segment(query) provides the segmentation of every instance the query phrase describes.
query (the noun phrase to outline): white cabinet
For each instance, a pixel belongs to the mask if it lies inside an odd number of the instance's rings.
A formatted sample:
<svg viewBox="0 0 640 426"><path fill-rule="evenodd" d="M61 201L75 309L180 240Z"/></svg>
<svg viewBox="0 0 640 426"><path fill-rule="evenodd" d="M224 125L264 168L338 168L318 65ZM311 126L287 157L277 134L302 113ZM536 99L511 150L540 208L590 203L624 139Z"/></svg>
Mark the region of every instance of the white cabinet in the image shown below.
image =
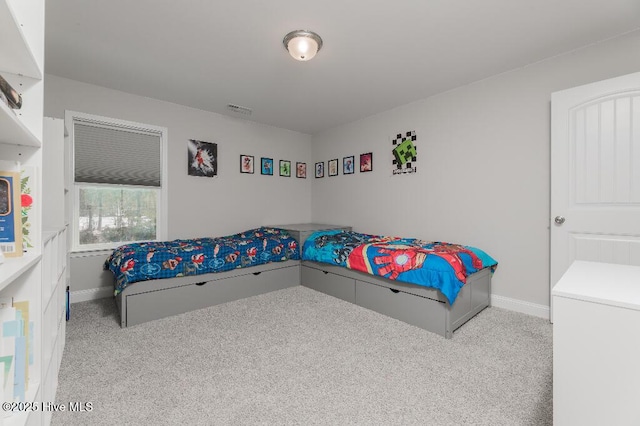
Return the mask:
<svg viewBox="0 0 640 426"><path fill-rule="evenodd" d="M65 343L66 309L66 291L68 284L68 247L67 226L64 211L65 202L64 171L64 120L60 119L44 118L44 128L42 174L42 202L45 213L42 222L43 232L43 254L42 307L42 370L41 393L43 402L55 402L55 398L58 381L58 375ZM47 425L51 422L52 411L43 411L43 423Z"/></svg>
<svg viewBox="0 0 640 426"><path fill-rule="evenodd" d="M637 404L640 399L640 308L640 267L593 262L575 261L552 290L554 309L553 340L553 395L554 425L560 426L567 425L640 425L640 411Z"/></svg>
<svg viewBox="0 0 640 426"><path fill-rule="evenodd" d="M43 269L42 282L42 303L41 340L42 365L41 382L41 398L38 402L54 402L58 383L58 373L60 368L65 342L67 270L67 241L66 226L55 231L45 232L44 237L42 265ZM52 411L43 411L43 424L48 425L51 420Z"/></svg>
<svg viewBox="0 0 640 426"><path fill-rule="evenodd" d="M46 229L43 223L43 213L55 204L64 205L64 194L57 189L60 185L55 177L50 181L43 174L43 156L50 155L43 147L44 16L45 12L44 0L0 0L0 74L22 96L22 108L14 111L0 101L0 160L18 162L36 172L30 177L34 198L30 211L33 232L29 236L32 247L22 257L6 258L0 269L0 301L23 302L21 306L28 307L28 318L20 317L21 324L27 324L21 329L27 336L22 359L13 358L13 369L21 363L27 364L27 372L21 377L25 396L16 399L13 392L2 392L2 401L25 401L21 411L0 412L0 425L49 425L50 415L42 412L42 401L53 401L64 340L64 326L67 254L66 228L64 223L48 223ZM15 341L3 338L3 350L14 347ZM5 308L4 314L15 314L12 310ZM60 167L64 160L62 156L59 160Z"/></svg>

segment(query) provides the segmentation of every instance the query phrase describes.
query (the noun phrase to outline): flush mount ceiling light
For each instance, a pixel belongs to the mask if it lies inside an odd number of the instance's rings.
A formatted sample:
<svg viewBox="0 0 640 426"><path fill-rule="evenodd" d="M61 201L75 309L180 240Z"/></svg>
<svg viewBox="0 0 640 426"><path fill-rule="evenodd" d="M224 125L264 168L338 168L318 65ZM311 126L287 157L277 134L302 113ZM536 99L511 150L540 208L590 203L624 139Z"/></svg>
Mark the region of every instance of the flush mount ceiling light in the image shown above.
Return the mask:
<svg viewBox="0 0 640 426"><path fill-rule="evenodd" d="M300 30L289 32L283 39L283 44L293 58L299 61L307 61L313 58L320 49L322 48L323 42L320 36L312 31Z"/></svg>

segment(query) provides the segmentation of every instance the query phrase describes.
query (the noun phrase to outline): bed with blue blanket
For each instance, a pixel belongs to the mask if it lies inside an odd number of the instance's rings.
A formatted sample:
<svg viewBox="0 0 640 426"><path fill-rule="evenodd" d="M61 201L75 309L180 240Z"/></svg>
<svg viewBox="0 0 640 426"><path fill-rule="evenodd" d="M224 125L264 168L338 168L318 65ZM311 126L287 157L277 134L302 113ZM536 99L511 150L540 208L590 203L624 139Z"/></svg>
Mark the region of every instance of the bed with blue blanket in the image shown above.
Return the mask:
<svg viewBox="0 0 640 426"><path fill-rule="evenodd" d="M327 230L313 233L305 241L302 250L302 284L310 283L322 291L327 289L345 299L420 326L450 337L455 329L489 305L490 285L491 277L497 266L497 261L484 251L474 247L444 242L431 242L413 238L405 238L366 234L342 230ZM438 313L433 314L432 305ZM313 269L323 272L319 275ZM401 298L406 304L398 302Z"/></svg>
<svg viewBox="0 0 640 426"><path fill-rule="evenodd" d="M289 286L299 285L299 265L300 255L298 242L282 229L267 227L260 227L232 235L214 238L203 238L131 243L116 248L104 263L105 270L110 270L114 277L114 293L121 311L121 323L123 327L220 303Z"/></svg>

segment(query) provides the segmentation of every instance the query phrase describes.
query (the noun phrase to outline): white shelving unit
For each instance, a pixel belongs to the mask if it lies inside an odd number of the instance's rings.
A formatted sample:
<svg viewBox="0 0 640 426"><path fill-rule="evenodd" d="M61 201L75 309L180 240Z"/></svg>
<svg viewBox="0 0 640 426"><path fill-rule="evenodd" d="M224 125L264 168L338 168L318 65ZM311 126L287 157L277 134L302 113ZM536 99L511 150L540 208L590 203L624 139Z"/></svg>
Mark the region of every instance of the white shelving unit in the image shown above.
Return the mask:
<svg viewBox="0 0 640 426"><path fill-rule="evenodd" d="M3 42L0 51L3 59L2 70L14 74L20 74L38 79L43 79L44 25L44 1L38 0L28 0L22 1L0 0L0 38ZM29 19L28 14L35 14L34 19Z"/></svg>
<svg viewBox="0 0 640 426"><path fill-rule="evenodd" d="M43 182L42 202L47 213L42 219L43 235L43 248L42 263L43 271L42 294L42 397L44 402L55 402L59 371L65 344L66 308L66 289L69 281L68 272L68 245L67 228L64 211L64 170L61 166L64 162L64 120L60 119L44 118L44 129L42 176L46 177ZM50 425L52 411L43 411L43 424Z"/></svg>
<svg viewBox="0 0 640 426"><path fill-rule="evenodd" d="M43 207L47 211L64 205L63 179L57 175L49 176L50 171L43 167L43 161L57 165L60 175L64 158L60 154L64 140L64 127L61 120L52 124L51 136L44 137L43 127L44 93L44 25L45 7L44 0L0 0L0 74L22 96L22 108L16 111L0 103L0 158L4 161L18 161L36 172L30 177L34 200L30 213L32 231L29 236L32 246L22 257L6 258L0 266L0 301L28 302L29 339L27 345L28 376L25 381L24 399L16 399L13 392L2 392L3 402L15 402L34 403L39 409L5 412L0 412L0 425L49 425L52 413L42 412L42 402L54 402L60 363L64 347L68 253L66 223L44 223Z"/></svg>
<svg viewBox="0 0 640 426"><path fill-rule="evenodd" d="M0 142L10 144L39 147L41 144L40 139L35 135L31 131L18 117L14 111L9 108L6 104L0 102L0 127L3 131L0 135Z"/></svg>
<svg viewBox="0 0 640 426"><path fill-rule="evenodd" d="M21 256L23 257L7 260L2 266L0 273L0 291L1 291L12 283L24 273L27 271L41 259L41 255L37 253L31 253Z"/></svg>

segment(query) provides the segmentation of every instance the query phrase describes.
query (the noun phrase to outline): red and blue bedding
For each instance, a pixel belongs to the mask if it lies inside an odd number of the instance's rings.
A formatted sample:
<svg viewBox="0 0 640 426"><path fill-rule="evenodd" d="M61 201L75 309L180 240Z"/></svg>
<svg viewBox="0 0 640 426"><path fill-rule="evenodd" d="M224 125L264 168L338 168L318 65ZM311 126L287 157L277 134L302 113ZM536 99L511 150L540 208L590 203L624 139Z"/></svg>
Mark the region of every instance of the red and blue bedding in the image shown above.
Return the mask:
<svg viewBox="0 0 640 426"><path fill-rule="evenodd" d="M302 259L336 265L389 279L438 289L445 295L452 305L469 275L485 268L495 270L497 263L493 258L483 251L474 247L442 242L429 242L413 238L390 237L337 230L314 232L304 243Z"/></svg>
<svg viewBox="0 0 640 426"><path fill-rule="evenodd" d="M129 285L139 281L197 275L215 272L220 272L274 262L300 259L298 244L286 231L275 228L261 227L225 237L188 239L162 242L144 242L127 244L116 248L105 262L105 270L111 270L115 277L115 295L119 294Z"/></svg>

